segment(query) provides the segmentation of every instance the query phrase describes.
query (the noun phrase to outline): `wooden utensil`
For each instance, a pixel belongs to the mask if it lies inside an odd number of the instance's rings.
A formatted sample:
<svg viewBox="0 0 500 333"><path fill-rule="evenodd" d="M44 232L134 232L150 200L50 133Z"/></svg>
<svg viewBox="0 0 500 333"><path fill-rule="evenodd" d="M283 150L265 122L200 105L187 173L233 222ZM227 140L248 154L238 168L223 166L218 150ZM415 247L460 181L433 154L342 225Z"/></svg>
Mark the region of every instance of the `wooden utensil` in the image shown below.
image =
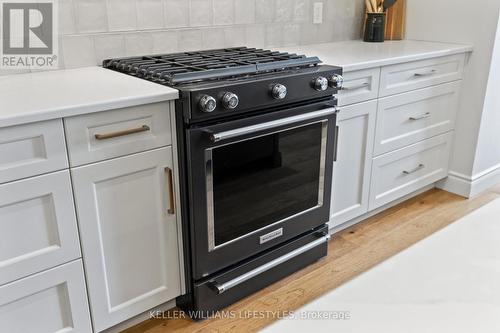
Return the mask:
<svg viewBox="0 0 500 333"><path fill-rule="evenodd" d="M400 40L404 39L405 32L406 16L406 0L397 0L387 11L386 18L385 40Z"/></svg>
<svg viewBox="0 0 500 333"><path fill-rule="evenodd" d="M368 12L373 12L373 10L370 0L365 0L366 10Z"/></svg>
<svg viewBox="0 0 500 333"><path fill-rule="evenodd" d="M377 0L370 0L371 2L371 6L373 11L371 12L377 12Z"/></svg>

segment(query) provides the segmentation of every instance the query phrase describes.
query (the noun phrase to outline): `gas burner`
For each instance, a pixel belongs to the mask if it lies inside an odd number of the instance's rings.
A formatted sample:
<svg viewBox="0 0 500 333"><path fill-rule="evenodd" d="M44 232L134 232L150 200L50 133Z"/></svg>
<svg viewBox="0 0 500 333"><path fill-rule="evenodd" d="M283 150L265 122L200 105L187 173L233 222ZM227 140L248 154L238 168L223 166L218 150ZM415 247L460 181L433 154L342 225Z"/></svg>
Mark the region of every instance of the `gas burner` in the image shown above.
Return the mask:
<svg viewBox="0 0 500 333"><path fill-rule="evenodd" d="M237 47L212 50L191 52L111 59L103 62L104 67L170 86L174 86L182 84L249 76L263 73L276 72L292 69L305 68L318 65L322 62L316 57L308 57L300 55L246 47Z"/></svg>

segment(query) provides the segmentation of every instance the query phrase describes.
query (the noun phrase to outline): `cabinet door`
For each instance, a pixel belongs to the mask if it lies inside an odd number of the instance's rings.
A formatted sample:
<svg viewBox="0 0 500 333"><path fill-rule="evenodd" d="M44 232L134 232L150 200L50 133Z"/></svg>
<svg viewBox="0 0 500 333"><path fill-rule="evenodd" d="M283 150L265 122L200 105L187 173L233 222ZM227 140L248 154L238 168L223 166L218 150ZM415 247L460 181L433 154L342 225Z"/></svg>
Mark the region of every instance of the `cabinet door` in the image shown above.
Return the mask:
<svg viewBox="0 0 500 333"><path fill-rule="evenodd" d="M0 332L33 333L37 332L50 333L87 333L92 331L81 259L74 261L5 285L0 287Z"/></svg>
<svg viewBox="0 0 500 333"><path fill-rule="evenodd" d="M180 295L180 274L176 219L171 207L173 188L172 180L169 175L172 168L172 149L167 147L72 169L75 198L80 229L83 254L85 261L89 295L95 331L101 331Z"/></svg>
<svg viewBox="0 0 500 333"><path fill-rule="evenodd" d="M0 185L0 285L7 283L26 276L61 264L80 257L80 248L69 173L68 170L25 179Z"/></svg>
<svg viewBox="0 0 500 333"><path fill-rule="evenodd" d="M335 227L367 212L368 208L370 179L374 133L375 117L377 106L377 101L371 101L346 107L342 107L338 117L339 135L339 143L337 155L337 160L334 165L330 227Z"/></svg>

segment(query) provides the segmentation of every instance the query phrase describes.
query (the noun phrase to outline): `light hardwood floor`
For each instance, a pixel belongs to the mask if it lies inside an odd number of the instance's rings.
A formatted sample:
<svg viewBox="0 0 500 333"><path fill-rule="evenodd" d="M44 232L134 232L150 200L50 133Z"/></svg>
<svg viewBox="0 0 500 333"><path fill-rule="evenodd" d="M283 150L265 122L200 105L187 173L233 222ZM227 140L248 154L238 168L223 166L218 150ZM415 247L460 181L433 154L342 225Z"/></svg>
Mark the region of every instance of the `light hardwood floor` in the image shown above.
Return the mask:
<svg viewBox="0 0 500 333"><path fill-rule="evenodd" d="M468 200L441 190L433 189L387 210L357 225L343 231L333 237L329 245L329 253L327 257L308 267L256 293L225 309L246 315L252 311L268 311L276 313L294 310L324 294L388 258L450 224L476 209L500 197L500 185L475 198ZM212 332L255 332L278 319L271 316L267 318L226 319L218 318L197 322L186 319L151 319L125 331L129 333Z"/></svg>

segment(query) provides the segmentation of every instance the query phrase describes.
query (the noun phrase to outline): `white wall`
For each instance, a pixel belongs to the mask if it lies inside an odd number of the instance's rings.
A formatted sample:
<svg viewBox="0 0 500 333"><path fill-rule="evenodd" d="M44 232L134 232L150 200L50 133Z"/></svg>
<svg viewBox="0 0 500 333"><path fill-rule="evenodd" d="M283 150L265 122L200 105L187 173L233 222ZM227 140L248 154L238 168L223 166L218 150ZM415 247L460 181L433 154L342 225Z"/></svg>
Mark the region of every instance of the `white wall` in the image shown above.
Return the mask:
<svg viewBox="0 0 500 333"><path fill-rule="evenodd" d="M490 70L480 129L473 171L473 177L479 176L485 172L490 172L494 169L500 168L500 24L497 29Z"/></svg>
<svg viewBox="0 0 500 333"><path fill-rule="evenodd" d="M101 64L103 59L118 57L159 53L169 53L236 46L244 46L273 48L294 45L357 39L361 38L362 24L364 17L364 0L146 0L59 0L59 56L61 68L73 68ZM317 2L323 3L323 23L313 24L313 5ZM0 75L23 73L19 70L0 69Z"/></svg>
<svg viewBox="0 0 500 333"><path fill-rule="evenodd" d="M500 104L500 81L499 64L495 64L490 71L494 42L498 37L497 32L500 4L500 0L408 0L407 27L407 38L445 42L468 43L474 44L474 51L470 59L464 75L464 81L456 128L456 137L454 150L451 166L451 174L469 183L482 171L500 162L500 130L498 108ZM495 60L500 60L500 45L495 50ZM489 84L488 96L486 93Z"/></svg>

